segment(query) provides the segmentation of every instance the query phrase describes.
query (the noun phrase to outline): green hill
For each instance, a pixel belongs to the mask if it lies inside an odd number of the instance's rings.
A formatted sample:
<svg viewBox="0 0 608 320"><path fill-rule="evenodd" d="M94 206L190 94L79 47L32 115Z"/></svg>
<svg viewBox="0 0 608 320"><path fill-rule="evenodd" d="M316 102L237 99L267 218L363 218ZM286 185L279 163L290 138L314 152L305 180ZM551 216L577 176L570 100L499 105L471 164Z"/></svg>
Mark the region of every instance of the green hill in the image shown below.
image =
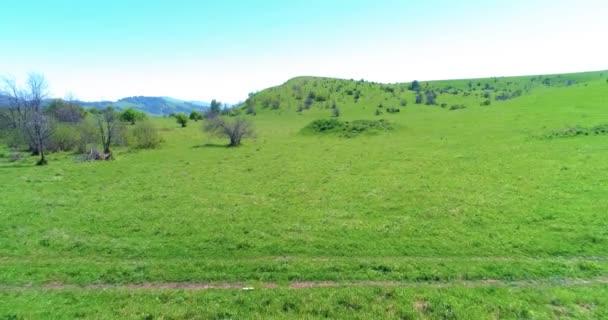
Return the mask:
<svg viewBox="0 0 608 320"><path fill-rule="evenodd" d="M584 73L514 77L499 77L483 79L450 80L440 81L422 81L413 89L411 83L384 84L358 80L348 80L313 77L300 77L292 79L282 85L264 90L251 97L247 103L253 106L256 112L273 111L277 113L295 111L306 113L317 113L323 110L331 110L334 105L341 110L351 114L377 114L376 109L382 113L391 112L385 109L398 109L416 104L441 107L447 110L456 110L487 105L500 105L509 100L541 93L548 89L554 89L585 86L591 83L606 81L607 71ZM241 107L246 110L247 106Z"/></svg>

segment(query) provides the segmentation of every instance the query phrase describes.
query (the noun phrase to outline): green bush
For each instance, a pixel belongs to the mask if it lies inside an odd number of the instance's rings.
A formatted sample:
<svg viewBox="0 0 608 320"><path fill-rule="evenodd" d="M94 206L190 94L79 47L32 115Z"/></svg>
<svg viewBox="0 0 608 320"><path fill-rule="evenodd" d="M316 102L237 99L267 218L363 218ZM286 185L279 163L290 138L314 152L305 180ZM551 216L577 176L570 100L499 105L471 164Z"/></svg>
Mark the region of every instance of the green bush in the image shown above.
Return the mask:
<svg viewBox="0 0 608 320"><path fill-rule="evenodd" d="M591 127L587 127L577 126L569 127L562 129L556 130L551 133L547 136L551 138L562 137L568 137L596 135L603 135L608 134L608 124L601 124Z"/></svg>
<svg viewBox="0 0 608 320"><path fill-rule="evenodd" d="M383 119L379 120L359 120L342 122L336 119L320 119L312 122L302 130L305 132L320 134L335 134L339 136L349 138L357 136L364 133L374 133L384 131L392 130L393 126L387 121Z"/></svg>
<svg viewBox="0 0 608 320"><path fill-rule="evenodd" d="M48 151L52 152L63 151L71 151L77 148L80 140L81 140L81 133L79 130L77 125L67 124L59 124L55 129L53 134L47 147Z"/></svg>
<svg viewBox="0 0 608 320"><path fill-rule="evenodd" d="M454 110L459 110L467 108L465 107L467 106L460 104L456 104L458 105L454 105L450 106L449 110L453 111Z"/></svg>
<svg viewBox="0 0 608 320"><path fill-rule="evenodd" d="M154 124L148 121L141 121L136 124L132 131L134 147L140 149L150 149L158 147L161 142L161 138L157 129Z"/></svg>
<svg viewBox="0 0 608 320"><path fill-rule="evenodd" d="M195 121L203 120L203 116L200 112L194 111L192 111L189 116L189 119Z"/></svg>
<svg viewBox="0 0 608 320"><path fill-rule="evenodd" d="M189 119L185 114L181 113L175 115L176 122L181 125L182 128L184 128L186 127L189 120Z"/></svg>

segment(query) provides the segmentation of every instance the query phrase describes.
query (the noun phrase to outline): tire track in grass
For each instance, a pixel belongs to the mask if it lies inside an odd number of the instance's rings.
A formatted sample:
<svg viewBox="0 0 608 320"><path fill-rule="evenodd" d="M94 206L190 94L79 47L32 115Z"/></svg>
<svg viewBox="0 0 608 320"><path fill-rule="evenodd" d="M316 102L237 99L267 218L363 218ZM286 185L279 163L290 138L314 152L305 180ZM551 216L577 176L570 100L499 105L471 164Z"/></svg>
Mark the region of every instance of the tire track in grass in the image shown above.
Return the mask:
<svg viewBox="0 0 608 320"><path fill-rule="evenodd" d="M456 287L469 288L492 287L534 287L553 286L566 287L608 284L608 277L596 277L598 278L582 279L573 278L567 279L552 279L518 280L511 281L486 279L487 280L470 280L435 282L398 281L296 281L287 283L263 282L258 282L251 284L244 282L212 282L208 283L198 282L150 282L131 284L107 284L73 285L54 283L43 285L33 285L11 286L0 285L0 291L28 291L32 290L55 291L80 290L92 291L115 290L127 291L166 290L243 290L268 289L279 289L298 290L320 288L364 288L369 287L392 288L445 288Z"/></svg>

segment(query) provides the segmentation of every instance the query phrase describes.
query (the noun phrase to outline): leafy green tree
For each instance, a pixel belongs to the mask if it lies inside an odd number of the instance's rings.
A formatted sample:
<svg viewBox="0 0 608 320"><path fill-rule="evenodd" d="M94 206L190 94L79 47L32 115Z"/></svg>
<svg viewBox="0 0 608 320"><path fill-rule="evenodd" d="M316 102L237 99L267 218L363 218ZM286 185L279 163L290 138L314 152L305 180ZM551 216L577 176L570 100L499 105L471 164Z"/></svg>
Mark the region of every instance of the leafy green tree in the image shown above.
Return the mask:
<svg viewBox="0 0 608 320"><path fill-rule="evenodd" d="M136 110L132 108L129 108L125 110L120 114L120 119L121 121L130 123L131 125L135 125L136 121L145 119L145 114Z"/></svg>
<svg viewBox="0 0 608 320"><path fill-rule="evenodd" d="M177 114L175 116L177 123L181 125L182 128L186 127L189 120L189 119L185 114L181 113Z"/></svg>
<svg viewBox="0 0 608 320"><path fill-rule="evenodd" d="M189 119L194 121L198 121L203 119L203 117L201 113L196 111L192 111L190 114Z"/></svg>
<svg viewBox="0 0 608 320"><path fill-rule="evenodd" d="M209 112L216 115L220 113L221 111L222 103L218 101L215 99L214 98L211 102Z"/></svg>
<svg viewBox="0 0 608 320"><path fill-rule="evenodd" d="M410 90L415 91L417 92L421 90L421 87L419 81L415 80L411 83Z"/></svg>

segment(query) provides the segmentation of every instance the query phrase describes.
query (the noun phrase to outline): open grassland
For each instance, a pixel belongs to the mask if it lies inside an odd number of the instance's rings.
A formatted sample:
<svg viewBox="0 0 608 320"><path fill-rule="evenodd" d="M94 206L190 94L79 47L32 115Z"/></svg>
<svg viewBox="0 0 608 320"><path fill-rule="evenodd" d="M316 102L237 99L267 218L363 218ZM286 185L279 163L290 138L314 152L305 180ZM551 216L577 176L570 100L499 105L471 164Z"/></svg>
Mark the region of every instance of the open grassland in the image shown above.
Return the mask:
<svg viewBox="0 0 608 320"><path fill-rule="evenodd" d="M608 318L608 294L603 280L608 274L608 135L594 134L561 137L554 132L574 127L592 127L608 123L608 72L571 75L432 82L427 84L436 94L437 105L415 104L416 93L407 89L408 84L382 85L365 82L301 77L257 94L252 100L257 137L238 148L224 148L225 141L203 135L200 122L181 129L172 119L155 119L165 141L160 148L149 151L117 150L115 162L77 162L72 154L51 154L49 167L35 167L33 158L14 163L0 157L0 317L33 318L45 317L138 318L166 316L172 318L257 318L323 317L467 319L474 318ZM347 138L334 134L320 135L301 130L314 120L330 118L334 100L342 121L387 119L393 130ZM258 288L250 293L237 290L129 290L128 284L169 283L242 283L248 286L269 282L279 288ZM290 289L288 285L302 281L347 283L369 281L402 281L404 286ZM111 284L124 286L102 291L85 286ZM519 91L517 95L501 101L494 97ZM311 91L315 93L309 108L304 107ZM456 285L465 281L484 285ZM491 285L494 279L508 285ZM400 109L395 113L386 112L386 108ZM455 104L467 108L450 109Z"/></svg>

